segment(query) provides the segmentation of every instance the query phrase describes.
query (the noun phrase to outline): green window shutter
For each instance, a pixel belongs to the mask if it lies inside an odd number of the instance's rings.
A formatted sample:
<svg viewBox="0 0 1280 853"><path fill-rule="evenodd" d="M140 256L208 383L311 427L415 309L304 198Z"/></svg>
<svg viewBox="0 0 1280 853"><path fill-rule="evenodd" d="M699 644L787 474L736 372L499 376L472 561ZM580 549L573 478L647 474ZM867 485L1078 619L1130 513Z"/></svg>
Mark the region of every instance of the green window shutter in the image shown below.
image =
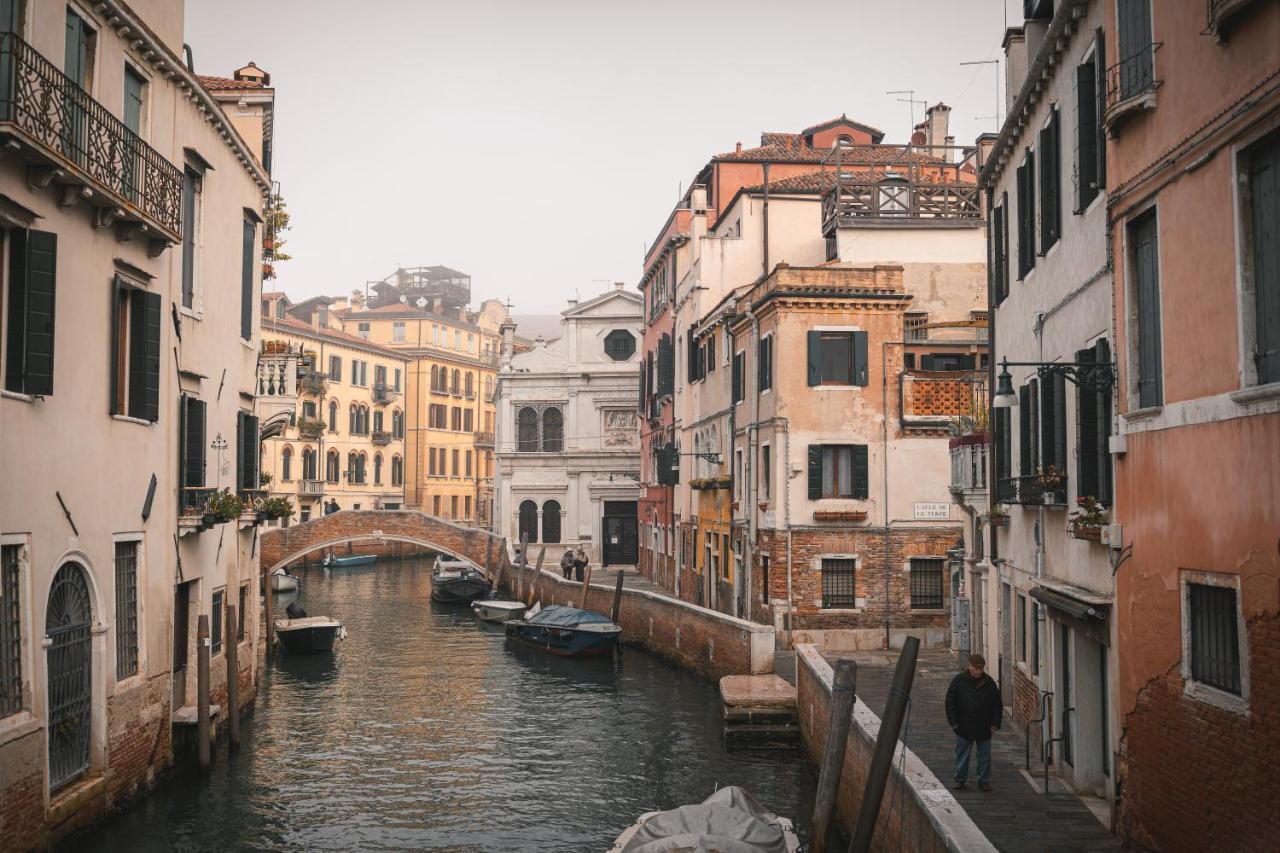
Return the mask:
<svg viewBox="0 0 1280 853"><path fill-rule="evenodd" d="M236 491L246 488L246 445L245 412L237 412L236 425Z"/></svg>
<svg viewBox="0 0 1280 853"><path fill-rule="evenodd" d="M1249 156L1249 191L1252 220L1253 265L1255 292L1255 336L1254 357L1258 384L1280 381L1280 138L1273 137Z"/></svg>
<svg viewBox="0 0 1280 853"><path fill-rule="evenodd" d="M853 336L853 385L868 386L869 369L868 364L868 334L864 331L854 331Z"/></svg>
<svg viewBox="0 0 1280 853"><path fill-rule="evenodd" d="M1097 392L1096 420L1095 433L1097 437L1099 465L1097 492L1098 499L1106 505L1111 506L1113 501L1112 480L1112 459L1109 446L1109 438L1111 434L1112 399L1110 390ZM1101 339L1095 343L1094 352L1095 362L1111 365L1111 356L1109 344L1106 339Z"/></svg>
<svg viewBox="0 0 1280 853"><path fill-rule="evenodd" d="M242 232L242 269L241 324L240 337L245 340L252 340L254 306L256 302L254 291L254 265L256 225L253 220L246 216L243 221Z"/></svg>
<svg viewBox="0 0 1280 853"><path fill-rule="evenodd" d="M1092 60L1076 67L1074 83L1076 94L1075 162L1077 174L1075 204L1075 213L1082 213L1097 195L1099 186L1097 174L1098 152L1098 133L1096 64Z"/></svg>
<svg viewBox="0 0 1280 853"><path fill-rule="evenodd" d="M691 329L687 339L687 383L692 383L697 380L698 372L698 348L695 341Z"/></svg>
<svg viewBox="0 0 1280 853"><path fill-rule="evenodd" d="M54 348L54 327L56 296L56 263L57 235L49 232L15 229L10 232L11 275L6 363L6 387L12 391L39 396L51 396L53 388Z"/></svg>
<svg viewBox="0 0 1280 853"><path fill-rule="evenodd" d="M1097 405L1099 396L1097 392L1082 386L1077 386L1077 471L1076 492L1078 496L1098 496L1098 475L1099 471L1097 421ZM1094 349L1090 348L1076 352L1075 361L1082 363L1092 363L1094 359Z"/></svg>
<svg viewBox="0 0 1280 853"><path fill-rule="evenodd" d="M1105 110L1105 99L1106 61L1104 31L1100 26L1095 31L1094 69L1095 93L1096 142L1095 147L1096 164L1095 171L1097 188L1102 191L1106 185L1106 142L1105 127L1102 120Z"/></svg>
<svg viewBox="0 0 1280 853"><path fill-rule="evenodd" d="M822 445L813 444L808 446L808 496L812 501L822 498Z"/></svg>
<svg viewBox="0 0 1280 853"><path fill-rule="evenodd" d="M130 346L128 370L129 381L128 410L129 416L157 423L159 416L159 386L161 318L161 295L135 289L129 294L130 317Z"/></svg>
<svg viewBox="0 0 1280 853"><path fill-rule="evenodd" d="M852 445L853 477L853 497L863 499L869 498L869 458L867 445Z"/></svg>
<svg viewBox="0 0 1280 853"><path fill-rule="evenodd" d="M732 364L732 402L737 403L744 399L743 355L739 353L733 355Z"/></svg>
<svg viewBox="0 0 1280 853"><path fill-rule="evenodd" d="M180 394L178 411L179 415L179 449L178 472L178 484L180 488L185 487L187 480L187 430L188 416L187 397Z"/></svg>
<svg viewBox="0 0 1280 853"><path fill-rule="evenodd" d="M812 386L820 385L822 381L821 364L821 332L810 329L807 333L807 385Z"/></svg>
<svg viewBox="0 0 1280 853"><path fill-rule="evenodd" d="M1018 388L1019 402L1019 420L1020 438L1019 475L1024 477L1034 474L1034 459L1032 437L1034 430L1032 422L1031 397L1031 388L1027 384Z"/></svg>
<svg viewBox="0 0 1280 853"><path fill-rule="evenodd" d="M659 340L657 365L658 373L658 395L673 393L674 377L674 349L671 337L667 334L663 334Z"/></svg>
<svg viewBox="0 0 1280 853"><path fill-rule="evenodd" d="M190 397L186 397L186 423L184 448L186 481L184 485L188 487L201 487L205 485L206 450L205 446L206 416L207 407L205 401Z"/></svg>

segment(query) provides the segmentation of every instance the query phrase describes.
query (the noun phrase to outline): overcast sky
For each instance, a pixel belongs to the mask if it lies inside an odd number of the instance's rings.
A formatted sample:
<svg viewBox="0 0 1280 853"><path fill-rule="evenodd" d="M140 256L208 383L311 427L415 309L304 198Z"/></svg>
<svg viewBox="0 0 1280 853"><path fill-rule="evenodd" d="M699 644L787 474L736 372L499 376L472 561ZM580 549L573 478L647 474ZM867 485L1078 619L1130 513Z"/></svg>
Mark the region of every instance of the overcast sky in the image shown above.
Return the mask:
<svg viewBox="0 0 1280 853"><path fill-rule="evenodd" d="M225 75L252 60L271 74L277 100L274 169L293 219L287 250L295 259L280 266L276 285L296 301L316 294L343 295L402 266L445 264L473 275L473 305L487 297L511 298L516 313L556 312L576 293L586 297L619 280L635 286L643 256L688 181L713 154L757 144L762 130L794 132L843 113L886 131L886 143L907 141L911 106L885 90L915 89L915 98L952 105L951 131L962 144L995 127L995 66L959 66L959 62L1000 58L1005 0L848 0L781 3L774 0L371 0L187 0L186 34L199 74ZM1018 0L1008 0L1010 21L1021 12Z"/></svg>

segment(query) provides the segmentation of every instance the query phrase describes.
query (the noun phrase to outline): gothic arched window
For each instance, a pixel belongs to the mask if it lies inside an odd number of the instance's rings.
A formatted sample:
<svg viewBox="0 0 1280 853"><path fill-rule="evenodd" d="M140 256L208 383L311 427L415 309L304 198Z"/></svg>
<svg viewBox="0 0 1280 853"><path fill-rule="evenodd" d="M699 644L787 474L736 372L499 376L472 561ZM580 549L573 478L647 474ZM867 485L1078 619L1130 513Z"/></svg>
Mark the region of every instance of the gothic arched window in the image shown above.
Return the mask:
<svg viewBox="0 0 1280 853"><path fill-rule="evenodd" d="M543 503L542 512L542 543L559 543L561 539L561 506L556 500L549 500Z"/></svg>
<svg viewBox="0 0 1280 853"><path fill-rule="evenodd" d="M533 407L524 407L517 413L517 451L522 452L538 452L538 413Z"/></svg>
<svg viewBox="0 0 1280 853"><path fill-rule="evenodd" d="M287 446L282 450L281 465L281 477L282 481L288 481L292 479L292 465L293 451L291 447Z"/></svg>

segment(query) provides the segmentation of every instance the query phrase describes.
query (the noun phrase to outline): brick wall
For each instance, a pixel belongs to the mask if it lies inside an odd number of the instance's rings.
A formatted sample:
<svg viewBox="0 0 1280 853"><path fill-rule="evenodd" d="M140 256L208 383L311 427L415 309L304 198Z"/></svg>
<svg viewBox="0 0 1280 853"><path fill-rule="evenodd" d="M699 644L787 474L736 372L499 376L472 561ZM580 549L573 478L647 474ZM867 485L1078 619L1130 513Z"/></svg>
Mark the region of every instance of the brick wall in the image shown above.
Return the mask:
<svg viewBox="0 0 1280 853"><path fill-rule="evenodd" d="M961 851L968 853L993 853L996 849L957 803L952 795L913 752L899 746L906 754L893 762L871 846L871 850L922 853ZM811 761L820 762L828 732L833 671L812 645L797 646L797 706L802 743ZM860 699L856 701L837 792L835 820L848 834L854 826L881 721Z"/></svg>
<svg viewBox="0 0 1280 853"><path fill-rule="evenodd" d="M0 848L7 850L24 850L34 848L41 844L44 832L44 773L46 749L43 727L5 743L5 760L0 766Z"/></svg>
<svg viewBox="0 0 1280 853"><path fill-rule="evenodd" d="M1129 843L1156 850L1273 851L1280 836L1280 773L1280 615L1272 613L1248 619L1250 696L1248 715L1231 712L1185 696L1178 667L1149 683L1139 694L1135 709L1124 718L1120 749L1120 833Z"/></svg>
<svg viewBox="0 0 1280 853"><path fill-rule="evenodd" d="M1039 689L1035 681L1018 666L1013 665L1013 699L1012 714L1013 722L1019 732L1027 731L1026 724L1040 715L1040 706ZM1041 725L1037 724L1029 729L1029 739L1033 771L1039 762L1038 756L1042 756L1043 734Z"/></svg>

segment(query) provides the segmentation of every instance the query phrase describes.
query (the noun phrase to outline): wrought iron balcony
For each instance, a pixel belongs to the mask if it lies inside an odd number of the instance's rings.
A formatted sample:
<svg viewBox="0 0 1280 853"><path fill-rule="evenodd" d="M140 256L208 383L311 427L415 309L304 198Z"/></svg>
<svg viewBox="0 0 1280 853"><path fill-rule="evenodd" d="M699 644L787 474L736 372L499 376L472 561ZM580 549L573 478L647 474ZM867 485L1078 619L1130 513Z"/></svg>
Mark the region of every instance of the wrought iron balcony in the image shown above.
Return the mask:
<svg viewBox="0 0 1280 853"><path fill-rule="evenodd" d="M1154 56L1162 43L1152 43L1106 69L1105 76L1105 104L1103 118L1104 126L1113 137L1120 125L1136 114L1155 107L1157 90L1163 82L1154 78Z"/></svg>
<svg viewBox="0 0 1280 853"><path fill-rule="evenodd" d="M297 383L300 393L306 395L323 396L327 389L327 375L321 372L303 369L299 371Z"/></svg>
<svg viewBox="0 0 1280 853"><path fill-rule="evenodd" d="M985 373L970 371L935 371L907 370L900 375L902 423L909 428L941 428L957 422L962 418L978 419L987 410Z"/></svg>
<svg viewBox="0 0 1280 853"><path fill-rule="evenodd" d="M12 33L0 33L0 135L31 164L33 184L46 185L55 181L65 186L89 188L89 201L99 209L97 222L105 226L118 220L140 226L159 242L156 253L167 243L178 243L181 233L182 174L178 169L30 45Z"/></svg>
<svg viewBox="0 0 1280 853"><path fill-rule="evenodd" d="M323 497L325 481L317 479L303 479L298 482L298 494L302 497Z"/></svg>
<svg viewBox="0 0 1280 853"><path fill-rule="evenodd" d="M1046 478L1036 474L1002 479L997 484L997 502L1016 504L1027 506L1043 505L1054 506L1065 506L1067 502L1067 477L1064 475Z"/></svg>
<svg viewBox="0 0 1280 853"><path fill-rule="evenodd" d="M319 418L313 418L303 417L298 420L297 426L299 434L302 438L317 439L324 433L326 426L325 422Z"/></svg>
<svg viewBox="0 0 1280 853"><path fill-rule="evenodd" d="M215 494L216 489L209 487L182 487L179 493L179 516L184 517L198 517L204 514L208 501Z"/></svg>
<svg viewBox="0 0 1280 853"><path fill-rule="evenodd" d="M383 383L377 383L373 386L372 393L372 398L374 403L380 405L391 403L398 399L400 395L398 390L387 384Z"/></svg>
<svg viewBox="0 0 1280 853"><path fill-rule="evenodd" d="M371 440L372 444L380 446L388 445L391 441L393 437L391 432L379 430L374 430L371 434Z"/></svg>
<svg viewBox="0 0 1280 853"><path fill-rule="evenodd" d="M474 434L474 442L477 447L493 447L495 442L495 434L491 431L476 431Z"/></svg>

